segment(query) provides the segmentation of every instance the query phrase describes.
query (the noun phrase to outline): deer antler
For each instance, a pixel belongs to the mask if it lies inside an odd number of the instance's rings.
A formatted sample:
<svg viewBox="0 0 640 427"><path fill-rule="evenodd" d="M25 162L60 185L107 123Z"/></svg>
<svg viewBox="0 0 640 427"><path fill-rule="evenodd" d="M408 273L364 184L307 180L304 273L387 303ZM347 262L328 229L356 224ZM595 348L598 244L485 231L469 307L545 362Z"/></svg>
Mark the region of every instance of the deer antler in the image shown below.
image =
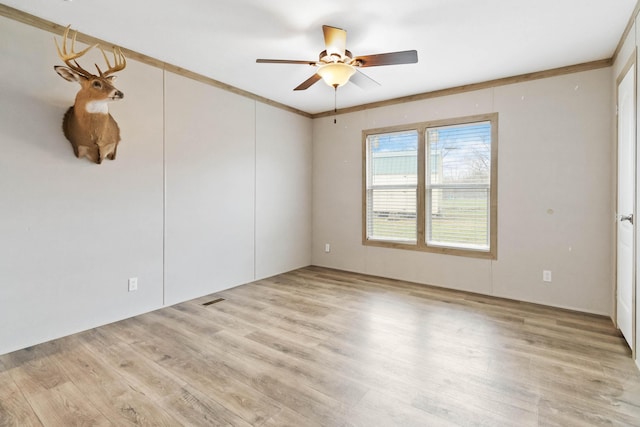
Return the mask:
<svg viewBox="0 0 640 427"><path fill-rule="evenodd" d="M111 65L107 56L104 50L99 46L106 63L109 68L103 73L100 69L96 63L95 65L101 77L106 77L116 72L123 70L126 66L126 59L124 55L119 47L113 47L114 66Z"/></svg>
<svg viewBox="0 0 640 427"><path fill-rule="evenodd" d="M54 38L58 55L69 68L88 78L92 76L92 74L83 68L77 63L76 59L82 56L91 49L97 46L97 44L90 46L79 52L75 52L75 46L77 31L74 32L71 43L71 52L68 52L67 48L68 32L69 34L70 25L66 27L63 36L63 40L62 51L60 48L56 39Z"/></svg>

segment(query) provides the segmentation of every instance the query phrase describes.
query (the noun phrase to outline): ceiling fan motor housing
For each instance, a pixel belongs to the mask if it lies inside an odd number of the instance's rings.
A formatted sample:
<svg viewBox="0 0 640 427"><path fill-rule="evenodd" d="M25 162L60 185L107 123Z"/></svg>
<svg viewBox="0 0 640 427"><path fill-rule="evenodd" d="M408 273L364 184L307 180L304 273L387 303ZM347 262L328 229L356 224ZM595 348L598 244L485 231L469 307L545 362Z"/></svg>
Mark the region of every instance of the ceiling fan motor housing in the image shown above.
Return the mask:
<svg viewBox="0 0 640 427"><path fill-rule="evenodd" d="M345 49L344 54L345 55L341 55L337 53L328 54L327 50L323 50L319 55L319 60L317 65L320 66L324 64L335 63L343 63L356 66L353 59L352 53L348 50Z"/></svg>

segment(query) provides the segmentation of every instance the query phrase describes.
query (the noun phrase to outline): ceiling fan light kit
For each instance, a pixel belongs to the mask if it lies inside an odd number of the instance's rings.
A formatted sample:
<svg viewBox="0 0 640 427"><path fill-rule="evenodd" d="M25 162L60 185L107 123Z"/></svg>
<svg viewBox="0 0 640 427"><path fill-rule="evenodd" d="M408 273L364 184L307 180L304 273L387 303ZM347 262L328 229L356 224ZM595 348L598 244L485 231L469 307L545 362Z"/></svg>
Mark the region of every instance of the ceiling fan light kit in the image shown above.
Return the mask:
<svg viewBox="0 0 640 427"><path fill-rule="evenodd" d="M327 85L336 88L345 85L356 71L354 67L345 63L338 62L321 65L316 73L320 75Z"/></svg>

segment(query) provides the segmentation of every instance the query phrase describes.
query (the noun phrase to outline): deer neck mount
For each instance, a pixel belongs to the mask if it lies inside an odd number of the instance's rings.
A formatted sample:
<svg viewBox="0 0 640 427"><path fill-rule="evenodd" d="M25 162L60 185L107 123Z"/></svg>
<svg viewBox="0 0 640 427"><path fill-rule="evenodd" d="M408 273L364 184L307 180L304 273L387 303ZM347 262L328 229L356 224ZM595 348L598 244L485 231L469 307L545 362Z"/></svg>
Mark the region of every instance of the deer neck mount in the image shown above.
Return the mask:
<svg viewBox="0 0 640 427"><path fill-rule="evenodd" d="M125 95L112 84L115 78L113 74L124 69L126 65L126 59L119 48L113 47L113 57L114 65L112 66L104 50L96 44L79 52L75 52L76 31L71 40L70 52L67 46L69 39L69 32L70 26L66 26L63 37L62 49L54 37L58 54L66 66L54 66L55 71L65 80L78 83L81 87L76 96L74 105L70 107L64 115L63 124L63 130L64 134L71 144L77 158L85 157L99 165L106 158L111 160L115 159L118 145L120 141L120 131L118 125L108 111L108 103L122 99ZM80 66L77 60L95 47L99 47L108 68L104 73L95 63L99 75L92 74Z"/></svg>

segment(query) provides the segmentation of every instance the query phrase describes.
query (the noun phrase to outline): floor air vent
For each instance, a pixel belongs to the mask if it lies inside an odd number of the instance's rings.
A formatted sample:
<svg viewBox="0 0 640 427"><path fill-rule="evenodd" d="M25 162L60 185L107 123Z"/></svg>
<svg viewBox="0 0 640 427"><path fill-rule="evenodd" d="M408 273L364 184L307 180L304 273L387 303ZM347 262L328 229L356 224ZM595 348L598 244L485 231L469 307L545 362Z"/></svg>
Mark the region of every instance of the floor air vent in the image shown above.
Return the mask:
<svg viewBox="0 0 640 427"><path fill-rule="evenodd" d="M224 301L224 298L218 298L204 303L201 305L205 306L208 306L219 302Z"/></svg>

